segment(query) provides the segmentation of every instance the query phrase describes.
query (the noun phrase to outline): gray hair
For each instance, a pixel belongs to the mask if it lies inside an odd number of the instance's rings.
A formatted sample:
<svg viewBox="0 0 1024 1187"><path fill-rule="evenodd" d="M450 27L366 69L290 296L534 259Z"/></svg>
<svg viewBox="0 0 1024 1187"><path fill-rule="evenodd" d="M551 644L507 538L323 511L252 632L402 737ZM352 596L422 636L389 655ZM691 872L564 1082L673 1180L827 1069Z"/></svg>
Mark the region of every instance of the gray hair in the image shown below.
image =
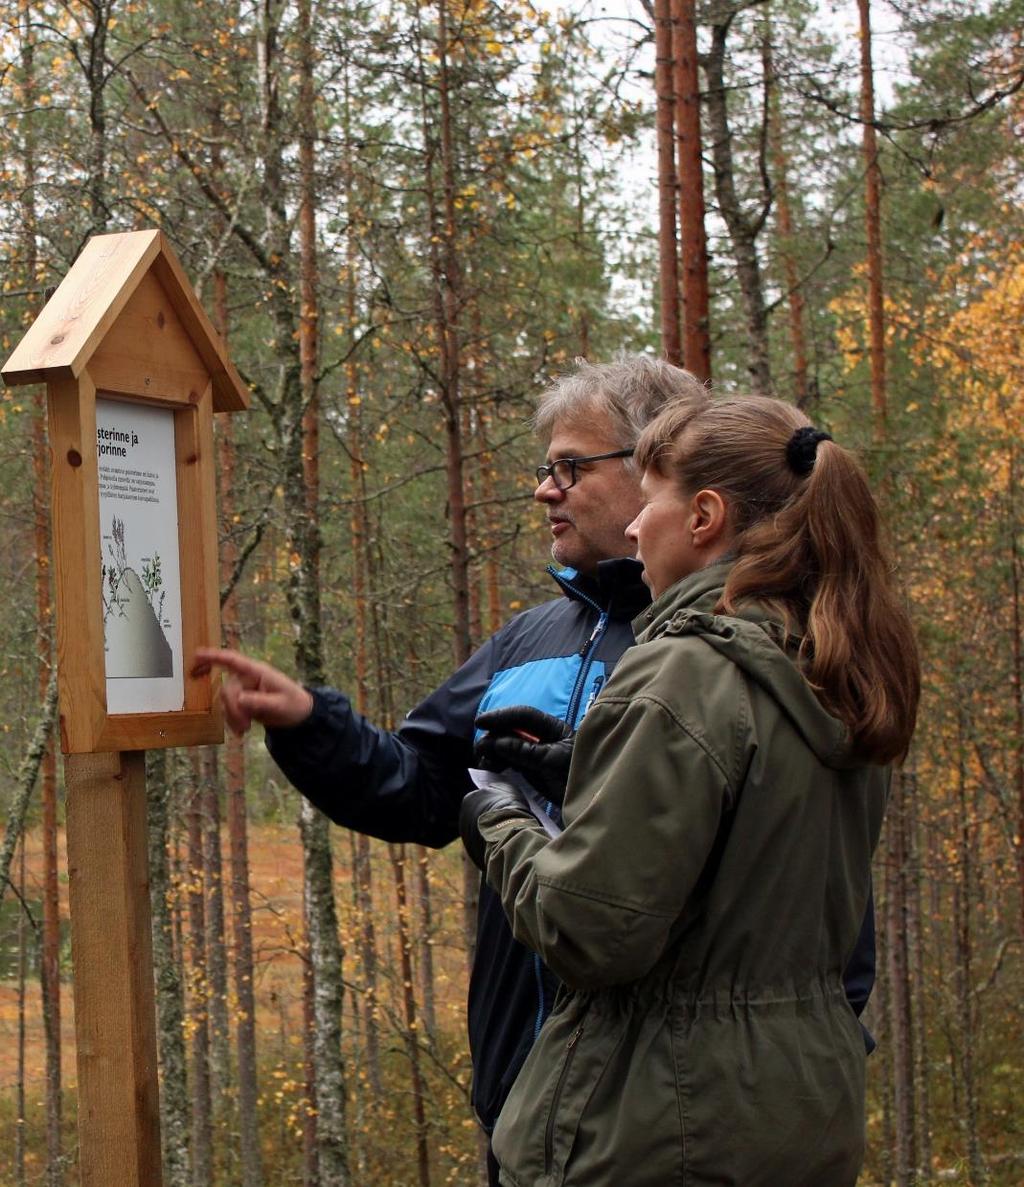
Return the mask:
<svg viewBox="0 0 1024 1187"><path fill-rule="evenodd" d="M709 398L709 392L702 382L686 370L647 355L622 353L610 362L594 364L577 358L574 372L558 377L542 395L532 422L536 431L544 439L550 439L557 421L579 425L599 414L608 418L616 441L623 448L634 447L642 430L668 405L682 398L702 402Z"/></svg>

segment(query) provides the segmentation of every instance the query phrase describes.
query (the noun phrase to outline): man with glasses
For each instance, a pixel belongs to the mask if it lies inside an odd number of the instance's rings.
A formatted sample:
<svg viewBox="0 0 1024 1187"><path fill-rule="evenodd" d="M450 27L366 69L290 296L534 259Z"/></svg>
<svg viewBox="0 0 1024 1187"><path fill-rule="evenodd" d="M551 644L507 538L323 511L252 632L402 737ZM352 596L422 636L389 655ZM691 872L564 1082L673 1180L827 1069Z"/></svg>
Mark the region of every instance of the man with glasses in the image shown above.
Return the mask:
<svg viewBox="0 0 1024 1187"><path fill-rule="evenodd" d="M336 823L385 840L441 847L457 839L460 802L470 787L476 717L484 711L527 704L576 727L633 637L630 622L650 601L623 531L640 510L639 477L629 458L641 430L668 402L707 399L703 386L687 372L646 356L633 354L603 365L580 364L542 395L534 426L547 447L534 498L545 507L557 569L548 567L560 596L515 616L442 685L411 712L395 733L379 729L356 712L345 695L333 689L305 689L275 669L224 650L204 650L197 654L197 670L220 664L230 673L222 692L228 724L239 733L256 720L267 726L267 748L290 781ZM482 882L468 1009L475 1113L488 1133L551 1006L558 985L536 956L513 938L498 897ZM489 1182L497 1185L497 1165L489 1159Z"/></svg>

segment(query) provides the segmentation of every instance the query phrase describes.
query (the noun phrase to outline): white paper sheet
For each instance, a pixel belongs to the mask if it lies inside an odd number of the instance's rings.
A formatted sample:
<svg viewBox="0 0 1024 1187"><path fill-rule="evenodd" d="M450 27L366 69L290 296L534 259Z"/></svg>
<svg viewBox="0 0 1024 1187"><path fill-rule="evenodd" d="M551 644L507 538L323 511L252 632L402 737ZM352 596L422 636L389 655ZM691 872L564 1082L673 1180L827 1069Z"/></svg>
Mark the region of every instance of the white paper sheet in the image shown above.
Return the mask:
<svg viewBox="0 0 1024 1187"><path fill-rule="evenodd" d="M96 402L99 497L107 704L108 714L178 711L184 706L180 568L173 411L99 397Z"/></svg>
<svg viewBox="0 0 1024 1187"><path fill-rule="evenodd" d="M498 773L477 769L470 769L469 774L475 785L479 788L501 787L506 784L515 788L526 801L529 808L551 838L556 837L564 830L547 814L547 802L533 786L521 775L511 770L506 770Z"/></svg>

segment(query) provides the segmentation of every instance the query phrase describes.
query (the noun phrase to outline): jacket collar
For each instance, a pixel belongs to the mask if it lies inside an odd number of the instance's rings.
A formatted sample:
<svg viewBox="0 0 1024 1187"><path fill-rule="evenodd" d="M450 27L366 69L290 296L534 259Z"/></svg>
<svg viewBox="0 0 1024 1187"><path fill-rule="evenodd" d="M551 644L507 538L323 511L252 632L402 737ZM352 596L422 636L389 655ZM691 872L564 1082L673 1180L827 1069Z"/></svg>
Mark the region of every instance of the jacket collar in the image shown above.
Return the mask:
<svg viewBox="0 0 1024 1187"><path fill-rule="evenodd" d="M634 633L639 641L642 634L646 640L652 637L681 609L690 608L699 611L711 613L718 601L734 558L728 557L701 569L680 580L666 590L635 618L633 625Z"/></svg>
<svg viewBox="0 0 1024 1187"><path fill-rule="evenodd" d="M631 620L650 604L650 592L641 579L643 568L641 563L631 558L617 558L599 562L596 575L585 575L571 568L559 569L548 565L548 571L566 595L616 619Z"/></svg>

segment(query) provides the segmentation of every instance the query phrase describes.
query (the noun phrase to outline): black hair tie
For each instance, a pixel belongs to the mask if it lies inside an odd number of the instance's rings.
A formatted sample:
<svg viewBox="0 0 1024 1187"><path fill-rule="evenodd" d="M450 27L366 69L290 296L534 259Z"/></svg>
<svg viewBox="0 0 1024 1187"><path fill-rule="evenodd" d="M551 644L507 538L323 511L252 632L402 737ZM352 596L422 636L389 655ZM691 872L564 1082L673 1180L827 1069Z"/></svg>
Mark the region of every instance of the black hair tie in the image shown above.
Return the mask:
<svg viewBox="0 0 1024 1187"><path fill-rule="evenodd" d="M809 425L797 429L788 442L786 448L786 459L789 466L797 475L804 477L810 474L815 462L818 442L834 440L829 433Z"/></svg>

